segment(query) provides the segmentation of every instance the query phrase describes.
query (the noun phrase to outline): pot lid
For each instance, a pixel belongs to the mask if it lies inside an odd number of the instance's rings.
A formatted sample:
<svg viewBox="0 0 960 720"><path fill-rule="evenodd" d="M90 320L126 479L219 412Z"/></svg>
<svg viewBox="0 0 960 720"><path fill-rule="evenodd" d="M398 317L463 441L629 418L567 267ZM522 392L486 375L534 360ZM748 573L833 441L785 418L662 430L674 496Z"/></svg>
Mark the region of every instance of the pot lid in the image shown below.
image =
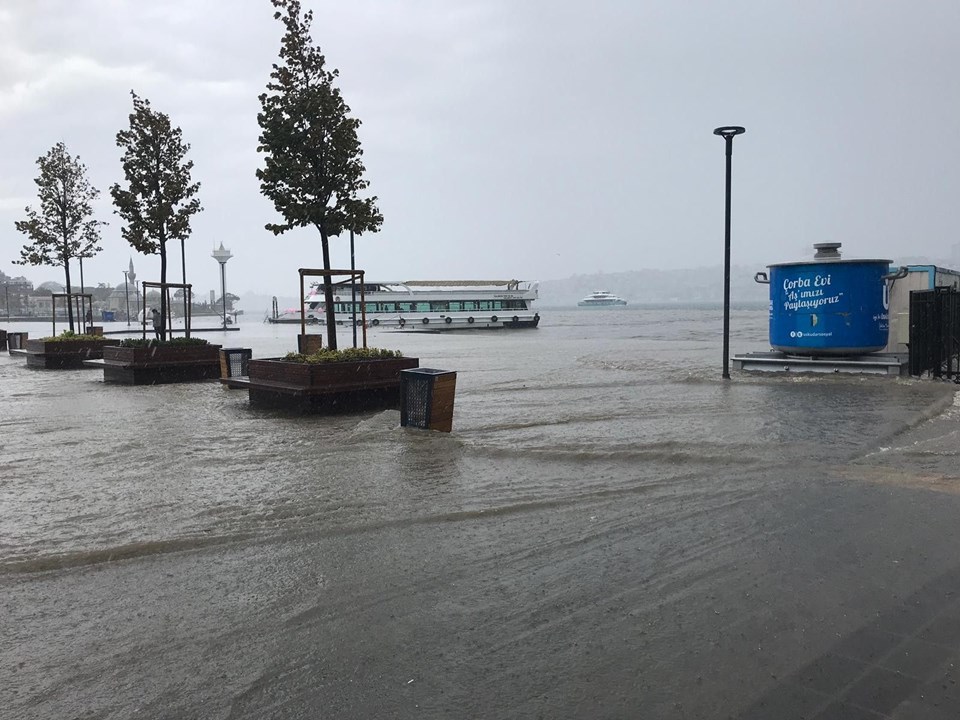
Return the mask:
<svg viewBox="0 0 960 720"><path fill-rule="evenodd" d="M809 260L787 262L768 264L768 268L780 267L829 264L881 264L890 265L894 262L889 259L842 259L840 251L841 243L836 242L818 243L813 245L815 252L813 259Z"/></svg>

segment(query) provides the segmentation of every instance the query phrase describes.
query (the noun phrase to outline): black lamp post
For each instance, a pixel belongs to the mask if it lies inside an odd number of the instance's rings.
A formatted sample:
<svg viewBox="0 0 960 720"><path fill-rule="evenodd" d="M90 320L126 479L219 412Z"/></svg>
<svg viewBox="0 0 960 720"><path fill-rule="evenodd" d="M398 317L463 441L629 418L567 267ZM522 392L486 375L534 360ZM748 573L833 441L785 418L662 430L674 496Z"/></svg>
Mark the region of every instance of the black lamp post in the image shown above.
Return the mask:
<svg viewBox="0 0 960 720"><path fill-rule="evenodd" d="M725 234L724 257L724 306L723 329L723 379L729 379L729 314L730 292L730 227L731 205L731 176L733 140L735 136L745 133L745 128L740 126L726 126L717 128L712 132L725 140L726 152L726 183L725 206Z"/></svg>
<svg viewBox="0 0 960 720"><path fill-rule="evenodd" d="M129 297L128 274L128 270L124 270L123 272L125 280L125 295L126 313L127 325L129 328L131 324L129 317Z"/></svg>

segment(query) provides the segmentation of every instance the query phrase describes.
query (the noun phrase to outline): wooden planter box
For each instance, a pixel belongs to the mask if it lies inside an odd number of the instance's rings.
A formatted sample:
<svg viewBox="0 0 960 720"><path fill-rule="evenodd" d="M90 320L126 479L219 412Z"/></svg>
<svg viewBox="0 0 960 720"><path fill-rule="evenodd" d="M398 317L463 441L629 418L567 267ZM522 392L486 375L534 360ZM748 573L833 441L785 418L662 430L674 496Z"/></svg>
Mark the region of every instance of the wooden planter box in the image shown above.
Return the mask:
<svg viewBox="0 0 960 720"><path fill-rule="evenodd" d="M399 408L400 371L420 366L418 358L389 358L385 359L344 362L309 364L273 359L250 360L248 367L250 401L252 405L265 405L291 408L303 411L348 412L378 408Z"/></svg>
<svg viewBox="0 0 960 720"><path fill-rule="evenodd" d="M102 359L104 352L104 348L110 343L119 341L106 339L98 340L61 340L27 339L25 345L25 355L28 367L34 367L52 369L75 368L82 368L84 361L89 360Z"/></svg>
<svg viewBox="0 0 960 720"><path fill-rule="evenodd" d="M103 354L104 382L139 385L146 384L187 382L220 377L219 345L170 345L154 344L143 347L121 347L117 345L105 346Z"/></svg>

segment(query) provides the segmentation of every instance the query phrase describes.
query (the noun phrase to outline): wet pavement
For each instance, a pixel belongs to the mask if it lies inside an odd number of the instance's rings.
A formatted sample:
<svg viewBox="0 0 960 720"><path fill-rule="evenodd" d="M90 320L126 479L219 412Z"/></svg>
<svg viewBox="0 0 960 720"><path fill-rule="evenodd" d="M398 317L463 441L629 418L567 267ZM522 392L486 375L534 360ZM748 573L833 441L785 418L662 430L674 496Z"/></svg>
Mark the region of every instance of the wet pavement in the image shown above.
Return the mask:
<svg viewBox="0 0 960 720"><path fill-rule="evenodd" d="M717 339L715 318L688 319L668 333L673 310L617 326L544 326L535 338L410 338L410 354L460 371L454 434L400 429L395 412L326 419L259 414L217 383L137 389L109 387L78 372L46 375L0 359L7 395L0 412L0 719L79 719L502 718L690 720L959 717L955 679L960 640L960 435L953 387L906 379L740 378L720 384L701 338ZM658 342L675 358L678 337L693 348L684 372L654 355Z"/></svg>
<svg viewBox="0 0 960 720"><path fill-rule="evenodd" d="M738 716L744 720L776 718L783 720L846 720L886 718L909 720L947 720L960 717L960 689L957 685L960 651L960 567L936 578L902 600L879 610L876 620L846 635L825 653L791 673Z"/></svg>
<svg viewBox="0 0 960 720"><path fill-rule="evenodd" d="M956 419L945 416L896 438L889 449L831 466L754 468L719 481L705 498L643 484L554 502L525 501L498 509L284 534L268 542L227 541L196 549L61 571L8 576L0 584L3 614L8 620L0 704L19 718L425 718L613 718L940 719L960 717L957 671L960 648L960 479L956 472Z"/></svg>

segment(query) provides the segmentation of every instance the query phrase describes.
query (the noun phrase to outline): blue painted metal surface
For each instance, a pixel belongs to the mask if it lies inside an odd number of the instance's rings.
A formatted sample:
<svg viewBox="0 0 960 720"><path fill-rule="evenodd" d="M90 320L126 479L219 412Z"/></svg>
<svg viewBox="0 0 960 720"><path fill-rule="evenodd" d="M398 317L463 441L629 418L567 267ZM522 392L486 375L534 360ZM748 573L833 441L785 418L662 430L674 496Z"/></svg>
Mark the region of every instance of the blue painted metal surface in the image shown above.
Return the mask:
<svg viewBox="0 0 960 720"><path fill-rule="evenodd" d="M883 349L887 343L889 330L887 285L884 276L888 273L890 260L835 260L770 265L770 310L769 333L770 344L775 350L801 355L833 355L870 353Z"/></svg>

